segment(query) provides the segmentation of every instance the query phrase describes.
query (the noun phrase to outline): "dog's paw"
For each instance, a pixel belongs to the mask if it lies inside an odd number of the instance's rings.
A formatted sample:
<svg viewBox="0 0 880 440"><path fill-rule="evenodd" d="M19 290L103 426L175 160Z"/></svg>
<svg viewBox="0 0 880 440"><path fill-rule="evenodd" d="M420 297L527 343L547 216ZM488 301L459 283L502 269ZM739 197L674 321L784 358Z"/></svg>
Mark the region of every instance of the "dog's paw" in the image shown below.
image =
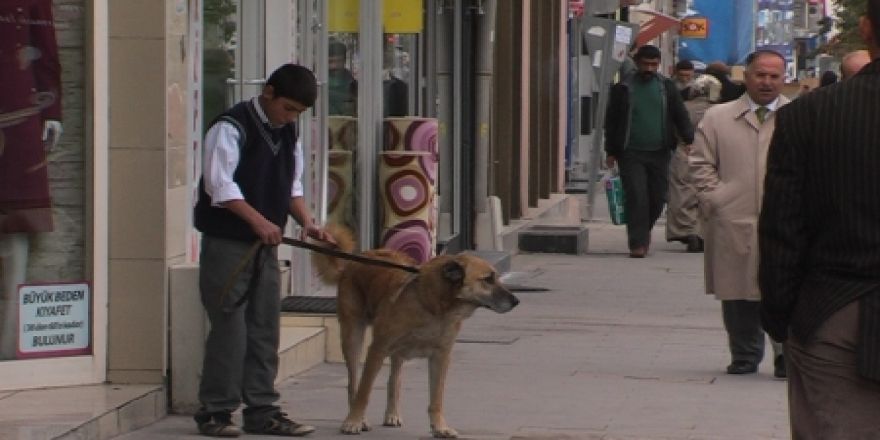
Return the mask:
<svg viewBox="0 0 880 440"><path fill-rule="evenodd" d="M369 431L371 428L367 422L363 420L357 421L352 421L347 419L343 423L340 429L341 432L345 434L359 434L363 431Z"/></svg>
<svg viewBox="0 0 880 440"><path fill-rule="evenodd" d="M438 427L432 426L431 428L433 437L438 438L457 438L458 434L456 430L450 427L446 426Z"/></svg>
<svg viewBox="0 0 880 440"><path fill-rule="evenodd" d="M402 426L402 418L397 414L386 413L384 419L383 426L398 427Z"/></svg>

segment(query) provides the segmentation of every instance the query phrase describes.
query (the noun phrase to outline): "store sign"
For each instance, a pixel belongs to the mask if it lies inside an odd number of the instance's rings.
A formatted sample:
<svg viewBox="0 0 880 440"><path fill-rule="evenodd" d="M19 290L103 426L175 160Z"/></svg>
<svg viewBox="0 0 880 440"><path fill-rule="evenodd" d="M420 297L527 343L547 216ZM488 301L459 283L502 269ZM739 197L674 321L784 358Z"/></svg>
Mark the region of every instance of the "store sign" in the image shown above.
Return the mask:
<svg viewBox="0 0 880 440"><path fill-rule="evenodd" d="M708 18L704 17L688 17L681 20L680 30L679 33L681 37L704 39L708 37Z"/></svg>
<svg viewBox="0 0 880 440"><path fill-rule="evenodd" d="M328 3L328 29L330 32L351 33L358 33L359 4L359 0L330 0Z"/></svg>
<svg viewBox="0 0 880 440"><path fill-rule="evenodd" d="M84 283L64 284L21 285L19 289L19 319L18 358L53 357L91 354L90 323L91 298L89 285Z"/></svg>
<svg viewBox="0 0 880 440"><path fill-rule="evenodd" d="M421 33L423 30L423 5L421 0L383 0L383 24L385 33Z"/></svg>
<svg viewBox="0 0 880 440"><path fill-rule="evenodd" d="M422 0L382 0L383 28L383 33L419 33L423 31L423 20L424 8ZM328 28L329 32L357 33L359 28L359 0L330 0L328 4Z"/></svg>

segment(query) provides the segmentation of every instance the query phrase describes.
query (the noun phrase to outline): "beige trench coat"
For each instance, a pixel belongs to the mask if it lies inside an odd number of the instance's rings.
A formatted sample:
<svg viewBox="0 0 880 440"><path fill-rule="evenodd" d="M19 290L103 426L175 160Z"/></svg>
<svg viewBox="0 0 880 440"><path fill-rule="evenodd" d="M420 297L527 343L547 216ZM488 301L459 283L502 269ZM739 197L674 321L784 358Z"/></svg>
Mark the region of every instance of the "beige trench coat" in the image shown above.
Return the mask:
<svg viewBox="0 0 880 440"><path fill-rule="evenodd" d="M693 180L696 190L705 243L705 286L707 294L714 294L719 300L760 300L757 278L758 261L757 230L758 214L763 193L763 182L766 170L766 158L775 123L775 112L768 113L763 124L758 122L756 114L750 110L748 98L745 94L737 100L714 106L708 110L698 126L689 160ZM789 102L783 95L779 97L778 107Z"/></svg>

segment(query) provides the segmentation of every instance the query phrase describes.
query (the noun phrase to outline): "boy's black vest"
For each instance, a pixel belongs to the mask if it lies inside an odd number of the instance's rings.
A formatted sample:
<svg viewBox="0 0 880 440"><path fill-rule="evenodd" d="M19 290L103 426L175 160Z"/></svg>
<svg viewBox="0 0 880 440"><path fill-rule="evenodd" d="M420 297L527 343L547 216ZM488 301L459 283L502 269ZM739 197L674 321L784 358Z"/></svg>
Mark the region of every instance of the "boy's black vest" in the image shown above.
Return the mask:
<svg viewBox="0 0 880 440"><path fill-rule="evenodd" d="M221 121L230 123L238 129L240 136L239 142L240 154L239 163L233 174L233 180L240 188L246 202L268 220L284 229L288 217L295 166L294 159L294 147L297 135L295 124L287 124L280 131L280 140L273 144L272 133L268 127L261 122L251 101L243 101L234 106L213 121L212 126ZM206 193L202 176L199 185L199 198L194 210L194 226L203 233L214 236L239 240L252 241L258 238L251 228L245 221L229 210L212 206L210 196Z"/></svg>

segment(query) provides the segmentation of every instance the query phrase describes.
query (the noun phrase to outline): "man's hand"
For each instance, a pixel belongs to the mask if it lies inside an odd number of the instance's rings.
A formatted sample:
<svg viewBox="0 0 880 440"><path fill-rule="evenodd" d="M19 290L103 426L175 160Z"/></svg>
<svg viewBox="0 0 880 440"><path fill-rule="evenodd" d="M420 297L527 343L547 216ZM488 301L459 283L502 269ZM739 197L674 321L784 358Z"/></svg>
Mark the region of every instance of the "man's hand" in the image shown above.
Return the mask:
<svg viewBox="0 0 880 440"><path fill-rule="evenodd" d="M282 230L275 224L262 217L262 221L257 221L251 224L252 229L263 244L270 245L277 245L281 243L282 235Z"/></svg>
<svg viewBox="0 0 880 440"><path fill-rule="evenodd" d="M289 212L298 223L302 226L301 237L303 240L307 237L332 244L337 245L335 239L328 233L314 223L314 219L302 196L291 197L289 208Z"/></svg>
<svg viewBox="0 0 880 440"><path fill-rule="evenodd" d="M609 169L614 167L616 163L616 157L612 155L608 155L605 161L606 165Z"/></svg>
<svg viewBox="0 0 880 440"><path fill-rule="evenodd" d="M282 230L275 224L268 220L243 199L237 199L224 202L221 205L245 221L251 228L254 233L263 244L270 245L277 245L281 243L282 235Z"/></svg>
<svg viewBox="0 0 880 440"><path fill-rule="evenodd" d="M304 239L307 237L332 244L335 246L337 244L335 240L332 235L331 235L321 228L313 224L311 224L302 228L302 238Z"/></svg>

